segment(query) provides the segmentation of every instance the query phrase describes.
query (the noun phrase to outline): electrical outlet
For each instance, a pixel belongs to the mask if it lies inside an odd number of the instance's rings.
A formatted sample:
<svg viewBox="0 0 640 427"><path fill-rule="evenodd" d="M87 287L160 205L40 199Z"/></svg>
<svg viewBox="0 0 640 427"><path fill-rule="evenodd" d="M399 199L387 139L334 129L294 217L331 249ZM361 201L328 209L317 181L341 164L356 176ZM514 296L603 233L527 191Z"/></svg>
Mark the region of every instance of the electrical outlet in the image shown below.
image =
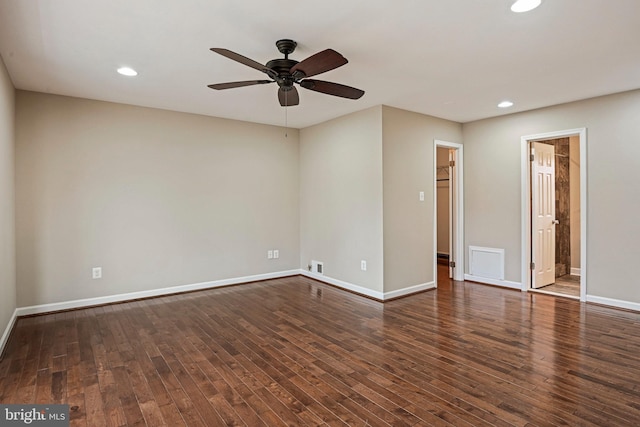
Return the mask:
<svg viewBox="0 0 640 427"><path fill-rule="evenodd" d="M267 258L269 259L273 259L274 257L274 251L272 250L268 250L267 254Z"/></svg>
<svg viewBox="0 0 640 427"><path fill-rule="evenodd" d="M275 249L277 250L273 250L273 257L274 259L278 259L279 257L279 250Z"/></svg>
<svg viewBox="0 0 640 427"><path fill-rule="evenodd" d="M94 267L92 270L92 278L95 279L100 279L102 276L102 271L101 267Z"/></svg>
<svg viewBox="0 0 640 427"><path fill-rule="evenodd" d="M419 201L425 201L425 193L422 191L420 191L419 194Z"/></svg>
<svg viewBox="0 0 640 427"><path fill-rule="evenodd" d="M367 262L365 260L361 260L361 269L362 271L366 271L367 269Z"/></svg>

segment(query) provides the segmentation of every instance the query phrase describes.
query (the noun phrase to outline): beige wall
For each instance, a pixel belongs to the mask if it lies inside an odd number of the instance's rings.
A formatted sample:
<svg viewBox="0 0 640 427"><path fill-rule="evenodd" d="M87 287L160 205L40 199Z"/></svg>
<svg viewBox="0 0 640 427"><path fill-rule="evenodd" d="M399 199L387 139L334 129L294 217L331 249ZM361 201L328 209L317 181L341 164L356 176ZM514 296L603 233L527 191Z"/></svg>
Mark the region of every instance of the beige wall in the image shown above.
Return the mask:
<svg viewBox="0 0 640 427"><path fill-rule="evenodd" d="M14 105L15 91L1 57L0 60L0 337L9 323L16 308L15 251L15 210L14 175Z"/></svg>
<svg viewBox="0 0 640 427"><path fill-rule="evenodd" d="M466 245L474 245L505 248L506 280L520 282L520 161L520 136L583 127L587 127L587 166L587 191L587 264L581 266L588 276L587 294L638 303L640 299L640 288L636 284L632 267L637 260L637 242L640 235L640 222L636 219L640 208L640 191L638 169L640 153L640 90L464 124L465 164L465 219Z"/></svg>
<svg viewBox="0 0 640 427"><path fill-rule="evenodd" d="M384 291L389 292L409 287L433 282L434 262L434 139L460 143L462 139L462 126L458 123L384 106L383 111L383 166L384 188ZM419 201L419 191L425 192L425 202Z"/></svg>
<svg viewBox="0 0 640 427"><path fill-rule="evenodd" d="M588 137L588 266L588 294L640 303L640 288L634 286L631 273L640 226L635 218L640 202L636 162L640 155L640 90L465 124L459 124L381 105L285 135L282 128L130 106L21 91L17 91L15 138L13 128L14 90L3 66L0 75L0 199L0 233L3 253L0 259L0 321L7 323L16 305L27 306L303 268L313 259L325 262L325 275L378 292L389 292L433 281L433 139L465 143L465 244L506 249L506 280L520 282L520 136L586 126ZM104 279L91 280L91 267L102 266ZM280 260L266 260L267 249L280 249ZM13 140L16 144L15 183L13 187ZM368 271L360 271L360 260L367 260ZM425 191L425 202L418 202L418 192ZM14 229L13 193L17 194ZM17 235L17 254L13 250L14 231ZM17 256L17 286L14 267Z"/></svg>
<svg viewBox="0 0 640 427"><path fill-rule="evenodd" d="M286 139L282 128L153 109L29 92L18 91L16 109L17 278L18 306L27 306L118 294L296 269L299 263L298 170L298 131L290 130ZM91 268L102 266L103 279L91 280ZM267 260L267 249L280 249L279 260Z"/></svg>
<svg viewBox="0 0 640 427"><path fill-rule="evenodd" d="M375 107L300 130L300 267L305 269L311 260L324 262L324 275L378 292L383 291L382 193L382 107ZM361 259L367 261L367 271L361 271L360 266Z"/></svg>

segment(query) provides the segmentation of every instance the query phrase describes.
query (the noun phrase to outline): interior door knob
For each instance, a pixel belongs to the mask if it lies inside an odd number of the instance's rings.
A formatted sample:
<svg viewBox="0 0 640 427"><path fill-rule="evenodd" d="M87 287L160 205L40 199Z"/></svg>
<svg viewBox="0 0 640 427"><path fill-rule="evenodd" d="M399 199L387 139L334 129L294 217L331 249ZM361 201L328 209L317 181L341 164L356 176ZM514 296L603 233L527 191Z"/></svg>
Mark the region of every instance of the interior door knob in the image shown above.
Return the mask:
<svg viewBox="0 0 640 427"><path fill-rule="evenodd" d="M553 220L553 224L559 225L557 224L559 224L559 220L555 219L557 220Z"/></svg>

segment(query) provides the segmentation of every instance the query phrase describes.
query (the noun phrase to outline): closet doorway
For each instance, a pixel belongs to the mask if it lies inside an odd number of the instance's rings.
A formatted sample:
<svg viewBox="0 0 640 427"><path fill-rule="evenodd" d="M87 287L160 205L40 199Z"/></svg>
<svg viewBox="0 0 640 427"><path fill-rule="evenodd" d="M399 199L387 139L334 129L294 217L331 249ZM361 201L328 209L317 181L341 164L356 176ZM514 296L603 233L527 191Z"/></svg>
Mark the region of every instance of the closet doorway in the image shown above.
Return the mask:
<svg viewBox="0 0 640 427"><path fill-rule="evenodd" d="M435 256L434 265L434 278L437 286L438 273L443 267L448 269L448 278L459 281L464 280L463 231L463 151L463 146L459 144L436 140L434 146L434 252Z"/></svg>

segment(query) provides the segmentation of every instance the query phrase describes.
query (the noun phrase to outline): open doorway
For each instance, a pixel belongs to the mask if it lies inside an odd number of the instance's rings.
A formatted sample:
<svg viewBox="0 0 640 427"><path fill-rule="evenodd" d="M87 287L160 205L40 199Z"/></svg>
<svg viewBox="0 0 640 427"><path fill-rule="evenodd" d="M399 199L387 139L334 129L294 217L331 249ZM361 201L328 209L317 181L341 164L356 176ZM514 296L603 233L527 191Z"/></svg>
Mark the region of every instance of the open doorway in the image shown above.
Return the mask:
<svg viewBox="0 0 640 427"><path fill-rule="evenodd" d="M523 286L523 290L540 292L584 300L586 296L586 193L585 179L586 175L586 129L573 130L528 136L522 138L524 163L523 168L523 229Z"/></svg>
<svg viewBox="0 0 640 427"><path fill-rule="evenodd" d="M438 278L446 278L460 281L464 280L463 231L463 187L462 183L463 157L462 145L460 144L436 140L434 146L434 253L435 257L434 268L434 277L437 286Z"/></svg>
<svg viewBox="0 0 640 427"><path fill-rule="evenodd" d="M451 169L451 157L450 148L444 147L436 147L436 203L437 207L436 221L437 225L436 230L436 252L438 268L438 276L441 277L442 266L446 267L448 278L453 278L453 252L451 249L453 236L452 229L451 204L452 206L451 189L452 178Z"/></svg>

